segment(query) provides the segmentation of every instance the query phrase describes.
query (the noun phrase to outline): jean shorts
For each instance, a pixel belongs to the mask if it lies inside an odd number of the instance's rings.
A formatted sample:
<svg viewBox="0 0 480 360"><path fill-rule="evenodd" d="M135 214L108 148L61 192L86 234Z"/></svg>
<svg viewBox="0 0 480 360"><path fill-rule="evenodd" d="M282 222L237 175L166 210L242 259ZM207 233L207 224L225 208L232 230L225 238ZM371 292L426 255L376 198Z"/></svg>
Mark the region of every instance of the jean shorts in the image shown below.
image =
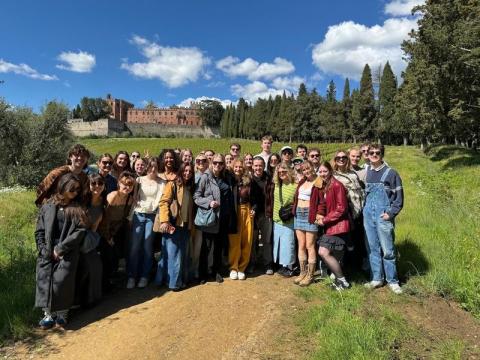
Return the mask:
<svg viewBox="0 0 480 360"><path fill-rule="evenodd" d="M303 208L297 207L296 210L296 214L294 218L294 228L295 230L299 230L317 233L318 231L318 226L315 224L310 224L308 220L309 210L309 208Z"/></svg>

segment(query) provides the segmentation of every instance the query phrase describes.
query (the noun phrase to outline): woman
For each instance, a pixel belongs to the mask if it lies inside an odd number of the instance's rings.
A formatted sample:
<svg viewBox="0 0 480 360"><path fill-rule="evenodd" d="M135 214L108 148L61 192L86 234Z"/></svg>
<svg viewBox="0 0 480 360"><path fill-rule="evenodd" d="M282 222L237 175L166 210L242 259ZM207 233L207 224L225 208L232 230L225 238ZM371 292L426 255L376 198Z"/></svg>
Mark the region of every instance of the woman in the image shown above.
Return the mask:
<svg viewBox="0 0 480 360"><path fill-rule="evenodd" d="M317 217L317 223L324 226L324 233L319 241L319 254L332 273L336 276L332 285L335 289L340 291L349 288L350 285L345 278L340 263L342 259L347 245L350 228L350 224L348 210L348 202L345 188L340 181L336 180L333 174L333 169L329 162L324 162L320 164L319 173L323 183L320 188L316 187L312 198L314 202L320 203L325 202L326 209L324 216Z"/></svg>
<svg viewBox="0 0 480 360"><path fill-rule="evenodd" d="M88 226L85 238L80 248L80 254L77 272L76 285L76 293L77 303L87 307L92 306L100 300L102 296L102 261L97 249L100 242L100 236L97 231L99 225L103 216L105 201L105 180L100 174L94 174L89 176L89 186L90 190L87 201L87 212Z"/></svg>
<svg viewBox="0 0 480 360"><path fill-rule="evenodd" d="M294 227L298 242L298 258L300 266L300 275L294 281L295 284L302 286L309 286L313 281L313 276L316 266L316 257L315 242L318 230L314 220L312 221L309 216L311 214L316 214L317 210L311 203L311 198L312 190L317 181L317 176L314 170L313 164L309 161L305 161L302 165L302 171L304 178L299 183L295 194L293 212L295 214L294 221Z"/></svg>
<svg viewBox="0 0 480 360"><path fill-rule="evenodd" d="M280 155L276 153L272 153L268 159L267 166L267 174L273 178L275 171L276 166L281 162L281 160Z"/></svg>
<svg viewBox="0 0 480 360"><path fill-rule="evenodd" d="M127 289L134 288L138 277L138 288L145 288L148 283L148 278L152 269L153 261L153 241L155 236L153 229L155 218L166 181L160 178L158 172L158 160L155 156L148 160L146 172L146 176L137 177L134 198L135 203L133 207L132 230L129 245L127 268Z"/></svg>
<svg viewBox="0 0 480 360"><path fill-rule="evenodd" d="M193 159L193 153L191 149L187 148L181 151L180 156L182 163L187 164L191 164Z"/></svg>
<svg viewBox="0 0 480 360"><path fill-rule="evenodd" d="M69 151L67 165L61 166L53 170L42 180L37 189L37 197L35 204L40 207L42 205L52 196L56 189L59 179L64 175L68 173L72 173L78 176L81 187L80 194L81 198L80 200L82 204L85 204L85 199L89 189L88 186L88 176L82 171L87 165L88 160L90 157L90 153L82 144L75 144Z"/></svg>
<svg viewBox="0 0 480 360"><path fill-rule="evenodd" d="M134 174L137 178L140 177L147 175L147 170L146 172L147 164L147 160L139 157L133 162L132 168L133 167L135 173Z"/></svg>
<svg viewBox="0 0 480 360"><path fill-rule="evenodd" d="M187 247L194 221L193 212L193 183L194 173L192 165L188 163L183 163L180 167L176 180L167 183L164 192L160 201L159 210L160 230L163 234L162 239L162 248L155 281L159 286L165 283L171 291L177 291L186 286L184 275L186 264ZM176 207L172 207L174 203Z"/></svg>
<svg viewBox="0 0 480 360"><path fill-rule="evenodd" d="M133 192L136 181L133 174L129 172L122 172L118 178L118 190L108 194L106 208L98 229L99 234L101 235L100 250L103 266L103 283L105 290L109 290L112 285L110 281L113 274L117 271L119 258L123 257L126 240L124 235L129 233L127 217L129 216L133 202Z"/></svg>
<svg viewBox="0 0 480 360"><path fill-rule="evenodd" d="M54 326L64 327L67 322L68 309L73 305L75 294L75 281L80 245L85 235L86 216L84 211L79 204L81 197L81 189L80 178L72 173L67 173L58 179L54 193L49 202L43 205L40 210L35 233L35 237L38 253L36 269L36 291L35 306L43 309L44 317L39 323L41 329L48 329Z"/></svg>
<svg viewBox="0 0 480 360"><path fill-rule="evenodd" d="M253 155L250 153L246 153L244 156L244 164L245 168L249 174L252 174L253 160Z"/></svg>
<svg viewBox="0 0 480 360"><path fill-rule="evenodd" d="M225 157L226 170L231 171L232 171L232 167L234 158L231 154L226 154Z"/></svg>
<svg viewBox="0 0 480 360"><path fill-rule="evenodd" d="M113 191L117 190L117 181L110 173L112 169L113 161L113 157L108 153L103 153L99 158L97 162L98 172L100 176L104 179L105 185L105 196Z"/></svg>
<svg viewBox="0 0 480 360"><path fill-rule="evenodd" d="M351 169L356 172L361 182L362 187L365 187L366 172L366 168L361 166L360 165L360 161L362 157L360 149L356 148L349 149L348 153Z"/></svg>
<svg viewBox="0 0 480 360"><path fill-rule="evenodd" d="M159 176L165 180L170 181L175 180L180 166L181 162L178 156L173 149L163 149L159 156L159 165L158 170L160 174Z"/></svg>
<svg viewBox="0 0 480 360"><path fill-rule="evenodd" d="M236 216L233 204L231 182L225 170L225 162L222 154L214 154L209 168L201 177L194 195L195 204L200 208L207 209L212 209L218 219L213 226L206 228L202 228L203 235L199 266L200 283L204 284L207 280L208 276L208 256L213 245L213 262L212 271L218 283L223 283L223 278L221 275L222 256L223 248L228 244L228 232L236 232Z"/></svg>
<svg viewBox="0 0 480 360"><path fill-rule="evenodd" d="M287 162L282 162L276 168L273 180L275 184L274 193L273 216L273 252L274 262L280 264L281 267L278 272L281 276L290 277L293 275L293 266L296 260L295 243L295 236L293 226L293 213L290 219L285 221L280 218L279 212L282 207L287 208L293 204L297 185L294 180L294 174L292 169Z"/></svg>
<svg viewBox="0 0 480 360"><path fill-rule="evenodd" d="M253 221L255 214L255 210L256 206L251 196L251 177L244 166L244 163L239 159L233 161L234 184L233 189L234 206L237 214L237 232L228 235L229 241L229 253L230 279L235 280L246 280L245 270L249 263L253 237Z"/></svg>
<svg viewBox="0 0 480 360"><path fill-rule="evenodd" d="M112 176L118 179L119 175L124 171L133 172L130 165L130 160L128 152L124 151L118 151L114 159L113 166L111 173Z"/></svg>

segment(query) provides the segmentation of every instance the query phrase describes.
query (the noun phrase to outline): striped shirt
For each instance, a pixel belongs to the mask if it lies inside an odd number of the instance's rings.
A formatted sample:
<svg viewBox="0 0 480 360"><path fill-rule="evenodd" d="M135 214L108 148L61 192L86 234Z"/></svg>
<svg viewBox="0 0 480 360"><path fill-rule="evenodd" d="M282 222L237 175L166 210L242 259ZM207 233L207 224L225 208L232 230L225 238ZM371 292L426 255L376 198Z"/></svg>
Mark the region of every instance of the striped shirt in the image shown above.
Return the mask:
<svg viewBox="0 0 480 360"><path fill-rule="evenodd" d="M279 215L279 211L281 206L280 201L280 186L276 183L274 190L274 194L273 217L273 221L282 224L287 224L292 222L294 217L289 221L285 223L280 219ZM298 184L292 183L287 185L282 185L282 192L283 206L293 204L295 192Z"/></svg>

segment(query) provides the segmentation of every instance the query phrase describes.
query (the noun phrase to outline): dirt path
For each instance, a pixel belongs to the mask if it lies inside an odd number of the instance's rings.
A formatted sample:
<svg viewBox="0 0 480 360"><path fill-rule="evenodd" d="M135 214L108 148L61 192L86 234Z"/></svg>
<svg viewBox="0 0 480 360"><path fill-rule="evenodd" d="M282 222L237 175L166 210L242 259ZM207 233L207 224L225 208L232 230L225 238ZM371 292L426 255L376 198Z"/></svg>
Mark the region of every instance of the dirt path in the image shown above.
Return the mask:
<svg viewBox="0 0 480 360"><path fill-rule="evenodd" d="M50 331L43 339L35 341L35 347L30 347L25 344L15 346L9 354L17 358L80 359L192 359L255 359L275 356L275 349L266 350L265 347L271 347L272 336L282 324L286 309L299 299L293 295L294 288L290 281L276 275L272 277L262 276L241 281L232 281L227 278L223 284L209 283L176 293L158 290L153 286L143 290L122 290L106 300L95 308L82 313L73 318L66 332Z"/></svg>

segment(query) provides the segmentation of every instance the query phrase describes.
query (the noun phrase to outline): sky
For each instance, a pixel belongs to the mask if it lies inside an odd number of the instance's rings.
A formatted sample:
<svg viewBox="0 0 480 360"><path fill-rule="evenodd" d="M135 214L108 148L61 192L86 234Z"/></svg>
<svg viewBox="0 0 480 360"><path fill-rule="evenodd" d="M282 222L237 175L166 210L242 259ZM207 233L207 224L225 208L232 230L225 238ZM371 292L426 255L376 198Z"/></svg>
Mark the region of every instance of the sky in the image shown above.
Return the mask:
<svg viewBox="0 0 480 360"><path fill-rule="evenodd" d="M417 27L417 19L411 15L411 8L424 0L296 0L246 0L239 2L220 0L132 1L78 0L3 0L0 15L0 96L12 104L31 107L37 112L47 101L55 99L74 107L82 97L104 97L108 94L128 101L140 108L151 100L161 107L176 105L187 106L191 102L213 97L225 104L238 101L241 96L253 104L258 97L265 98L286 92L296 94L300 82L324 95L331 79L336 83L338 99L342 96L345 78L349 77L351 88L357 87L364 66L367 62L373 70L389 61L399 79L406 65L400 46L411 30Z"/></svg>

